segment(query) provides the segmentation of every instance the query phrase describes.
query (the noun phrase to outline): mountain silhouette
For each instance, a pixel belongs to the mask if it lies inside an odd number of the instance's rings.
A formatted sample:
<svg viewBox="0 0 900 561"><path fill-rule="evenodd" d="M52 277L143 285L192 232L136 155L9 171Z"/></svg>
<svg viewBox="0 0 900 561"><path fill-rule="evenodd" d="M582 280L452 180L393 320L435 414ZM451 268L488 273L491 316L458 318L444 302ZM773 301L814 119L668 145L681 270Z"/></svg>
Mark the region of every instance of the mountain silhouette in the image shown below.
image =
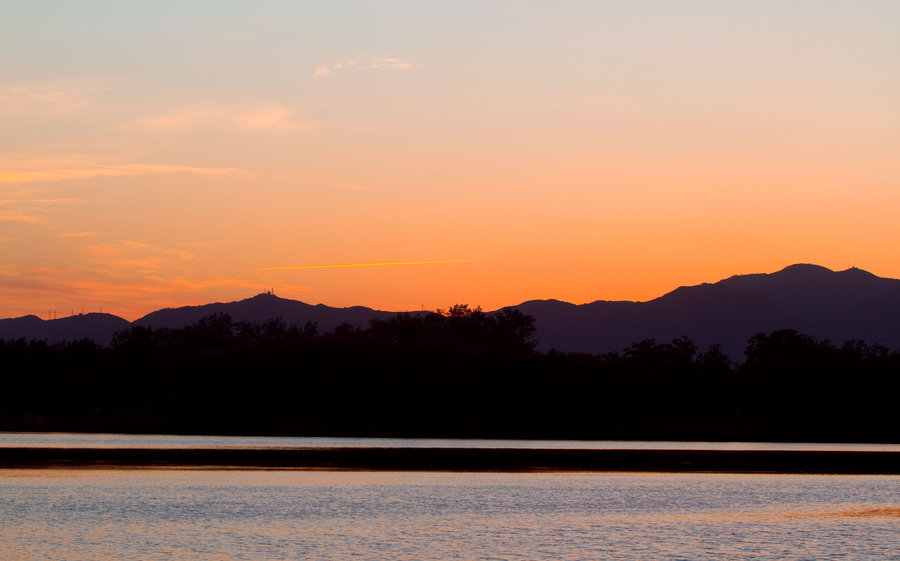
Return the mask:
<svg viewBox="0 0 900 561"><path fill-rule="evenodd" d="M857 268L836 272L817 265L797 264L771 274L737 275L715 283L681 287L661 297L645 302L618 302L600 301L579 305L550 300L526 302L514 307L535 317L539 340L538 349L596 353L620 351L634 342L649 339L666 342L683 335L691 337L701 349L713 344L720 344L724 352L736 360L740 358L749 338L756 333L766 333L781 329L791 329L839 344L849 340L862 340L883 345L891 349L900 347L900 280L879 277Z"/></svg>
<svg viewBox="0 0 900 561"><path fill-rule="evenodd" d="M124 319L108 313L88 313L50 320L45 320L33 315L29 315L17 318L0 320L0 340L45 340L50 344L74 340L89 339L101 345L109 345L115 333L129 327L130 323Z"/></svg>
<svg viewBox="0 0 900 561"><path fill-rule="evenodd" d="M234 321L263 322L267 320L281 318L288 324L304 325L308 322L316 323L320 331L329 332L342 323L358 326L367 326L371 319L386 319L394 316L395 312L380 311L365 307L357 306L346 308L330 307L322 304L312 305L299 301L281 298L269 293L262 293L251 298L229 303L216 303L204 305L162 309L151 313L135 321L134 325L155 328L182 328L212 314L229 314Z"/></svg>
<svg viewBox="0 0 900 561"><path fill-rule="evenodd" d="M856 267L837 272L817 265L795 264L775 273L738 275L713 283L682 287L647 302L599 301L580 305L554 300L531 300L511 307L535 317L539 350L595 353L618 352L636 342L652 338L664 343L681 336L688 336L702 349L716 343L732 358L739 361L751 335L789 328L837 344L853 339L880 344L892 350L900 347L900 280L879 277ZM241 301L162 309L136 320L133 325L157 328L181 328L213 314L229 314L234 321L260 322L281 317L288 325L315 322L321 332L330 331L342 323L365 327L371 319L389 319L395 313L363 307L336 308L321 304L313 305L264 293ZM0 320L0 339L46 339L49 343L88 338L106 346L115 332L133 324L110 314L86 314L48 321L32 316Z"/></svg>

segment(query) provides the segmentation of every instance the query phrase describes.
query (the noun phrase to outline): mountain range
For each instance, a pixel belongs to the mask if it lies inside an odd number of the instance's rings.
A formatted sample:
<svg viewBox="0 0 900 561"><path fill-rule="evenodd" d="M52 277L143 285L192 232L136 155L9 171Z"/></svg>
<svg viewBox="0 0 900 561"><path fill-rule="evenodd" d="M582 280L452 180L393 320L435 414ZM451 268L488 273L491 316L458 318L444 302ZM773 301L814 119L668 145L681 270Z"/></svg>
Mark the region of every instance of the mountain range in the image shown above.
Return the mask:
<svg viewBox="0 0 900 561"><path fill-rule="evenodd" d="M731 358L741 358L749 338L755 334L790 329L839 344L849 340L859 340L883 345L892 350L900 346L900 280L879 277L857 268L836 272L817 265L797 264L771 274L736 275L715 283L681 287L656 299L645 302L623 302L601 301L580 305L551 300L529 301L514 307L535 317L540 339L540 348L593 353L619 351L634 342L652 338L660 342L667 342L682 335L690 336L701 349L718 343Z"/></svg>
<svg viewBox="0 0 900 561"><path fill-rule="evenodd" d="M750 336L782 329L791 329L839 344L852 339L881 344L893 351L900 346L900 280L880 277L856 268L836 272L817 265L797 264L771 274L736 275L718 282L682 287L647 302L601 301L578 305L556 300L531 300L512 307L535 317L539 350L597 353L620 351L633 343L647 339L665 342L686 334L702 349L717 343L731 357L739 360ZM0 339L39 339L50 343L87 338L107 346L116 332L132 325L159 328L180 328L211 314L227 313L236 321L258 322L281 317L288 325L315 322L323 333L342 323L364 326L372 319L387 319L396 313L357 306L346 308L312 305L264 293L241 301L162 309L131 322L110 314L92 313L45 321L33 315L0 320Z"/></svg>

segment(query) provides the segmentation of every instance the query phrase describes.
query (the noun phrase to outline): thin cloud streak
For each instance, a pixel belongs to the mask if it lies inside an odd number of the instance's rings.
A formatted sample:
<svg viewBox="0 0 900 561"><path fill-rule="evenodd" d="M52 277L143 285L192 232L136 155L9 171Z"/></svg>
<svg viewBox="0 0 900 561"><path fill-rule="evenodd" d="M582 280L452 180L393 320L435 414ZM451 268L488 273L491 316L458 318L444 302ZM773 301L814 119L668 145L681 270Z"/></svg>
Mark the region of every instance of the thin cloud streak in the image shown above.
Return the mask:
<svg viewBox="0 0 900 561"><path fill-rule="evenodd" d="M101 89L99 80L54 80L41 82L11 83L0 84L0 114L13 115L46 116L67 116L82 113L93 105Z"/></svg>
<svg viewBox="0 0 900 561"><path fill-rule="evenodd" d="M130 176L160 173L186 173L204 175L219 175L248 174L249 172L236 168L199 167L195 166L160 164L114 164L112 165L95 165L86 167L16 171L0 171L0 184L10 184L36 182L51 182L75 179L84 179L102 176Z"/></svg>
<svg viewBox="0 0 900 561"><path fill-rule="evenodd" d="M4 211L0 211L0 222L8 221L13 222L34 223L40 221L37 217L26 215L21 214L16 212Z"/></svg>
<svg viewBox="0 0 900 561"><path fill-rule="evenodd" d="M246 107L239 107L215 105L192 107L180 111L139 119L134 123L137 128L155 131L185 131L201 129L221 129L235 131L258 132L282 132L304 128L297 120L295 111L281 104L273 103Z"/></svg>
<svg viewBox="0 0 900 561"><path fill-rule="evenodd" d="M313 78L329 75L337 71L348 69L354 69L366 71L370 70L389 69L409 69L417 66L416 64L397 57L372 57L363 59L353 59L328 65L324 65L317 68L313 74Z"/></svg>
<svg viewBox="0 0 900 561"><path fill-rule="evenodd" d="M262 270L289 270L312 269L346 268L367 267L392 266L426 265L439 264L471 263L472 260L451 259L453 260L406 261L384 262L354 263L348 264L313 265L297 266L264 267Z"/></svg>
<svg viewBox="0 0 900 561"><path fill-rule="evenodd" d="M183 277L168 278L157 276L146 276L147 282L155 282L176 287L185 290L195 292L202 292L204 289L226 287L243 288L259 290L267 283L248 278L216 277L199 280L194 280ZM292 285L288 287L292 291L308 291L311 287L303 285Z"/></svg>
<svg viewBox="0 0 900 561"><path fill-rule="evenodd" d="M161 269L173 267L196 258L193 253L182 250L167 248L129 240L116 243L108 243L84 246L82 250L84 258L96 264L105 270L116 271L137 271L142 274L148 274L155 273Z"/></svg>
<svg viewBox="0 0 900 561"><path fill-rule="evenodd" d="M63 206L84 203L89 199L79 198L63 198L41 199L32 198L30 199L24 199L19 202L30 204L45 206Z"/></svg>
<svg viewBox="0 0 900 561"><path fill-rule="evenodd" d="M28 314L42 315L49 309L58 310L60 317L83 306L88 310L103 310L131 320L136 319L154 310L173 306L202 304L216 298L215 294L228 294L229 289L260 292L271 285L269 281L255 281L251 278L235 278L206 273L187 276L177 275L144 274L135 270L91 268L80 265L73 267L7 267L0 263L0 298L10 302L2 310L3 317L17 317ZM309 286L280 284L278 289L294 294L309 291Z"/></svg>

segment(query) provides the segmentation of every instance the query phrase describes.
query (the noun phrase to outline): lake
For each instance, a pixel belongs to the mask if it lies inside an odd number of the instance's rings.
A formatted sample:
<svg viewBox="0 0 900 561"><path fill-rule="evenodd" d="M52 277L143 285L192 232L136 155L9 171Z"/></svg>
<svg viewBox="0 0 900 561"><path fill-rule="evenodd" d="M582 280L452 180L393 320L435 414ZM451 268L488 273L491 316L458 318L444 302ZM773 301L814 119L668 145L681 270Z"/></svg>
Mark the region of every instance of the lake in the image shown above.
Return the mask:
<svg viewBox="0 0 900 561"><path fill-rule="evenodd" d="M0 558L7 560L267 560L308 559L477 560L692 559L898 559L900 548L900 477L706 474L432 473L301 471L63 469L59 470L0 470Z"/></svg>
<svg viewBox="0 0 900 561"><path fill-rule="evenodd" d="M876 476L643 473L503 473L201 469L94 469L0 469L0 559L12 561L51 560L144 560L433 559L500 560L665 559L899 559L900 540L900 476ZM35 433L0 433L0 448L75 449L179 449L274 450L304 448L412 448L606 450L744 450L868 452L899 452L897 444L858 444L436 440Z"/></svg>

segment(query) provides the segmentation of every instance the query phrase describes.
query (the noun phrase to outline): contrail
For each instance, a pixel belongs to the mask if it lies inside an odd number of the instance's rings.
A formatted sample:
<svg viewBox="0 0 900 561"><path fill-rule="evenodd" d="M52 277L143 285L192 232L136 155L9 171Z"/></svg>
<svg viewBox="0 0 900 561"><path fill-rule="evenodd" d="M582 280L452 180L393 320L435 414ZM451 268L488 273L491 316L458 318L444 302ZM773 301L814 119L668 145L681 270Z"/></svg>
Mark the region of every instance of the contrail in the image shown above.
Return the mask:
<svg viewBox="0 0 900 561"><path fill-rule="evenodd" d="M280 270L303 269L351 268L358 267L392 266L405 265L453 264L454 263L469 263L473 260L452 259L450 260L410 261L380 262L342 264L318 265L290 266L270 267L264 267L263 270Z"/></svg>

